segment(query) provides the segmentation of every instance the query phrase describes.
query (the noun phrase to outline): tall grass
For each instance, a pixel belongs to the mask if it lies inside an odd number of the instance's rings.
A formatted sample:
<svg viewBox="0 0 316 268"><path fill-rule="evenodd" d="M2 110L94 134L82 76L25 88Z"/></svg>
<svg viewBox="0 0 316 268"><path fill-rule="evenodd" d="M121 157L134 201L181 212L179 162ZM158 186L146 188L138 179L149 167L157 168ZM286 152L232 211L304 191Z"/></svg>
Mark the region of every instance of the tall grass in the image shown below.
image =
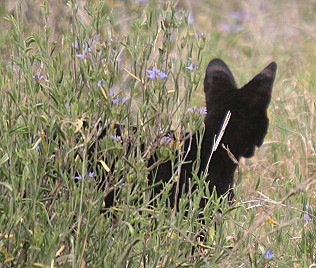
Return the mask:
<svg viewBox="0 0 316 268"><path fill-rule="evenodd" d="M78 0L65 3L42 1L3 1L0 7L2 17L0 47L2 58L0 66L1 104L0 119L0 262L2 267L179 267L187 266L218 267L311 267L316 264L315 183L315 95L315 4L311 1L281 1L275 2L231 1L180 1L176 3L152 1L91 1L87 3ZM179 212L170 211L167 205L167 190L152 200L147 182L147 162L158 135L173 129L183 133L201 128L203 117L195 107L205 106L202 85L206 65L212 57L220 57L228 63L241 86L273 59L278 63L278 71L270 113L271 123L266 141L253 159L241 161L236 179L236 204L231 208L224 202L220 205L215 198L211 206L204 209L207 233L198 219L198 195L191 200L181 200ZM119 123L127 126L122 138L131 142L131 151L111 134L100 144L102 151L97 160L107 160L89 170L87 151L98 132L98 121L104 124ZM102 216L103 201L108 189L98 191L98 182L114 161L117 168L110 174L111 182L117 186L117 204ZM174 144L173 149L167 145L159 154L172 159L179 144ZM200 233L207 234L208 239L202 242L197 239ZM214 213L220 208L224 214L220 217ZM140 144L145 146L145 154L140 151ZM214 232L214 220L218 228Z"/></svg>

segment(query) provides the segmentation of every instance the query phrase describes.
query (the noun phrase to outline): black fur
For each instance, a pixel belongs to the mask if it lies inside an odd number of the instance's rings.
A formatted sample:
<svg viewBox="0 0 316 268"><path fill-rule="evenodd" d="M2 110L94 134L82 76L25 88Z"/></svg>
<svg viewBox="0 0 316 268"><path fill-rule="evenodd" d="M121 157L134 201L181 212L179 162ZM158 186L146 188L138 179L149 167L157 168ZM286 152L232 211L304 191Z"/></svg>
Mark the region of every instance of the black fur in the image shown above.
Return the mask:
<svg viewBox="0 0 316 268"><path fill-rule="evenodd" d="M200 159L200 164L196 171L199 178L205 176L206 182L209 182L209 189L211 193L216 189L217 195L220 196L228 192L230 201L233 201L234 195L233 189L234 185L234 174L237 167L237 163L241 157L249 158L254 155L255 147L260 147L267 132L269 121L267 115L267 109L271 99L272 89L275 77L277 66L275 62L270 63L267 67L242 88L238 89L232 73L224 62L218 59L214 59L208 65L206 72L204 83L204 89L206 98L207 114L204 121L205 124L204 135L200 134L204 131L192 134L188 133L184 143L183 150L178 156L178 161L181 156L186 156L181 166L181 170L178 183L174 183L170 195L170 205L173 207L181 196L181 189L185 184L185 194L192 192L196 189L196 184L192 182L192 174L195 160ZM148 177L148 184L151 185L158 182L154 192L159 193L163 187L178 170L172 170L172 164L170 160L159 165L151 170ZM231 114L230 119L218 146L216 150L212 153L215 137L218 138L223 125L224 120L229 111ZM106 206L112 206L115 201L114 191L111 191L106 198ZM154 166L157 160L157 155L154 154L149 161L148 165L149 169ZM198 155L198 138L202 135L200 157ZM121 135L121 126L115 125L114 127L117 135ZM105 129L98 138L102 138L107 134ZM96 145L90 148L90 153L95 151ZM202 200L201 206L204 206L207 200Z"/></svg>

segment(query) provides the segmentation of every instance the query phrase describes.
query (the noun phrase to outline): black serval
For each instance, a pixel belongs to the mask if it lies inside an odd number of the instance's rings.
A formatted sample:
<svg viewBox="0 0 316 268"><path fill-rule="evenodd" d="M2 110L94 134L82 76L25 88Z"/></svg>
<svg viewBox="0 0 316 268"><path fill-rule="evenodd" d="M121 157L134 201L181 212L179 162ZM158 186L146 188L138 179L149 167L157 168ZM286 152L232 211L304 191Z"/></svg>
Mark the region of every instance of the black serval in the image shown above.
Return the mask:
<svg viewBox="0 0 316 268"><path fill-rule="evenodd" d="M269 121L267 114L267 109L270 102L277 66L275 62L271 63L242 88L238 89L234 78L228 66L221 59L213 59L207 66L204 84L207 112L204 122L204 129L199 133L187 133L181 151L178 155L178 162L180 155L186 157L181 159L181 166L180 173L177 166L172 164L171 159L157 165L158 158L155 153L150 159L148 165L150 171L148 177L148 185L155 185L153 193L158 194L168 182L174 183L170 191L169 198L171 207L176 207L178 200L195 191L197 186L192 180L192 174L196 159L200 159L196 174L200 177L204 176L211 193L216 190L217 196L221 196L227 193L230 201L234 200L234 175L238 162L241 157L249 158L253 156L256 148L262 145L268 129ZM106 207L111 207L115 202L116 188L104 186L107 180L103 180L103 187L110 189L106 197ZM123 126L115 124L114 130L117 137L121 136ZM105 128L97 139L104 139L109 129ZM97 147L95 143L90 149L90 154L94 154ZM204 207L207 200L202 199L200 206ZM169 133L168 137L174 138L174 133ZM177 180L171 180L176 176ZM197 141L202 137L201 142Z"/></svg>

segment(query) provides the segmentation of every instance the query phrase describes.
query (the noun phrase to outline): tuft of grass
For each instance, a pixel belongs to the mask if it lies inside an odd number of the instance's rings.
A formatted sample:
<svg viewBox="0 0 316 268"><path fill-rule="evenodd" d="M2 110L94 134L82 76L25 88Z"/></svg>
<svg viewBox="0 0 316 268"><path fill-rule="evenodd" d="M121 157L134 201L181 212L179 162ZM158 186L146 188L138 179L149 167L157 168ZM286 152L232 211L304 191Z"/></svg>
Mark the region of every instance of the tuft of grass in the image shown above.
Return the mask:
<svg viewBox="0 0 316 268"><path fill-rule="evenodd" d="M315 183L316 100L315 55L315 3L309 0L302 3L298 1L259 2L247 1L178 1L82 1L54 2L35 0L32 5L26 1L4 1L0 6L2 20L0 42L1 59L0 66L0 206L0 267L213 267L310 267L316 264ZM148 161L156 136L173 128L180 132L194 131L202 126L203 118L193 106L205 106L202 85L206 65L212 57L218 57L228 62L239 82L244 83L272 59L278 63L278 71L270 113L270 127L266 141L254 158L241 161L236 180L236 203L232 208L210 196L213 201L204 211L206 226L200 224L198 205L201 194L197 193L192 200L181 200L179 213L172 212L167 205L167 189L152 200L146 179ZM97 134L97 125L101 120L104 124L119 123L127 127L122 137L130 138L133 154L127 154L128 148L110 136L102 142L99 160L104 160L102 165L95 166L93 171L88 169L87 151ZM97 189L98 182L114 161L118 161L111 177L111 183L116 185L118 203L102 216L104 195L108 194ZM162 157L174 158L174 151L167 147L161 153ZM207 241L198 241L198 235L208 235ZM140 144L145 144L145 155L140 152ZM220 218L215 212L220 209L223 213ZM133 135L135 125L139 130Z"/></svg>

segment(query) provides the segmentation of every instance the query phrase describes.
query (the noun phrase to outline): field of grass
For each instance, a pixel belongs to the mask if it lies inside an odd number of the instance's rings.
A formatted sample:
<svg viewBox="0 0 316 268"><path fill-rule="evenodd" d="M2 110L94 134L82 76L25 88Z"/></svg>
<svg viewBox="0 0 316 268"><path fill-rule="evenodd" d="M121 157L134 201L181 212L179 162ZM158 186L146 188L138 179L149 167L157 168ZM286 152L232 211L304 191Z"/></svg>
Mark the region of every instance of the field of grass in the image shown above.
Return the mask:
<svg viewBox="0 0 316 268"><path fill-rule="evenodd" d="M49 1L45 0L23 1L3 0L0 5L0 91L0 267L298 267L316 267L316 3L312 0L250 1L191 0L167 1L140 0L102 1ZM214 57L223 59L230 67L240 87L272 61L276 61L278 69L269 111L270 127L265 142L253 158L240 161L236 182L236 202L233 207L215 201L204 210L208 240L200 242L196 239L202 227L199 221L196 200L180 201L180 211L175 213L166 207L166 192L152 202L146 182L148 156L141 155L139 144L149 144L156 134L169 128L193 132L200 127L204 117L197 112L189 112L191 107L204 107L203 79L207 63ZM126 125L125 139L132 135L131 127L137 126L141 134L132 138L135 154L125 157L126 147L111 136L101 143L107 157L102 167L93 172L87 168L87 151L96 134L96 126L100 120L104 123L118 123ZM97 189L98 181L115 159L115 181L121 190L118 204L101 216L104 194ZM160 153L174 157L173 151L167 148ZM223 213L221 217L214 215L220 206ZM152 76L153 67L160 71L157 76ZM83 127L83 121L87 121L90 127ZM214 220L218 228L214 232Z"/></svg>

